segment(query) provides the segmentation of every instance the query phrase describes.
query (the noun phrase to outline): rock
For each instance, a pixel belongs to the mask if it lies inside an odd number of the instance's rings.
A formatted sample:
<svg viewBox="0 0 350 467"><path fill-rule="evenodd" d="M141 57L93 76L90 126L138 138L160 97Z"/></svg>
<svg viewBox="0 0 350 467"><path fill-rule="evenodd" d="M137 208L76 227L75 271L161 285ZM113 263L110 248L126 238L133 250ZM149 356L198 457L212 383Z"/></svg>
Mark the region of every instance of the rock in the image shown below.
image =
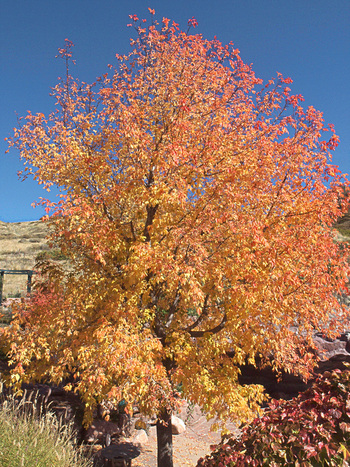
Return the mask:
<svg viewBox="0 0 350 467"><path fill-rule="evenodd" d="M186 431L186 427L184 422L180 418L173 415L171 419L172 425L172 434L174 435L178 435Z"/></svg>
<svg viewBox="0 0 350 467"><path fill-rule="evenodd" d="M115 423L103 420L94 420L91 426L87 429L84 437L84 441L88 443L101 442L104 444L107 438L110 439L110 437L119 435L120 431L119 426Z"/></svg>
<svg viewBox="0 0 350 467"><path fill-rule="evenodd" d="M136 433L131 439L130 441L135 445L141 447L142 447L147 444L148 444L149 441L148 436L145 430L143 429L139 429Z"/></svg>
<svg viewBox="0 0 350 467"><path fill-rule="evenodd" d="M281 377L279 380L271 367L257 368L251 365L245 365L241 367L241 374L238 381L242 384L260 384L264 386L266 391L271 397L276 398L291 399L307 389L311 385L312 379L307 384L297 375L289 374L283 371L281 373ZM319 358L319 362L315 370L315 374L320 374L326 371L331 371L337 369L341 370L345 368L344 363L350 363L350 333L345 332L335 339L330 339L325 337L320 333L316 332L313 338L316 349L316 353Z"/></svg>
<svg viewBox="0 0 350 467"><path fill-rule="evenodd" d="M321 362L331 359L337 356L350 357L349 348L349 338L347 333L341 335L336 339L329 339L325 337L320 333L317 333L314 337L314 342L316 346L319 357Z"/></svg>
<svg viewBox="0 0 350 467"><path fill-rule="evenodd" d="M290 399L294 397L299 393L307 389L307 385L300 376L281 371L280 379L270 366L268 366L261 368L257 368L250 364L248 364L240 367L241 373L239 376L239 383L243 385L246 384L259 384L264 386L266 393L273 398L279 399L281 398L286 399Z"/></svg>
<svg viewBox="0 0 350 467"><path fill-rule="evenodd" d="M317 370L318 373L322 373L325 371L331 371L337 369L343 370L345 367L344 363L350 363L350 342L349 338L350 336L349 332L344 332L335 339L329 339L321 335L321 333L317 333L314 338L314 341L317 348L317 353L320 359Z"/></svg>

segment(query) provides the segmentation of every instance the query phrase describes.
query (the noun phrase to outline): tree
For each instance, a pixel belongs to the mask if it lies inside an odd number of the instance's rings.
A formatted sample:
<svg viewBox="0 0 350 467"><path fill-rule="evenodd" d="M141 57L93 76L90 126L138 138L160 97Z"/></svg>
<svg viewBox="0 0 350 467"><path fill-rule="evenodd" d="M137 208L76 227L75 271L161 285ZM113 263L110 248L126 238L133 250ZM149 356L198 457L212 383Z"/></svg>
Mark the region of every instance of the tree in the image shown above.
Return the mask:
<svg viewBox="0 0 350 467"><path fill-rule="evenodd" d="M148 27L131 15L137 33L130 55L117 57L119 65L92 84L80 83L70 76L71 42L59 52L67 63L67 75L54 89L57 108L50 116L28 114L9 143L17 148L26 164L25 176L31 175L48 189L54 184L63 191L59 202L42 201L53 211L49 221L53 229L51 239L71 261L69 271L47 264L34 296L22 305L8 335L13 383L42 378L58 383L75 374L74 382L66 385L79 391L87 407L85 420L88 424L94 406L100 399L126 400L131 408L135 403L143 413L158 415L158 465L172 466L171 415L181 397L201 405L209 417L244 419L256 413L263 396L260 385L241 386L238 379L241 366L258 360L308 376L315 362L310 349L315 328L334 335L347 313L335 297L346 289L348 251L334 242L332 224L346 210L348 202L341 187L349 182L331 162L331 152L339 142L332 126L325 127L321 113L312 108L302 109L300 95L292 95L288 80L279 74L264 86L231 43L223 46L218 39L206 40L200 35L181 32L177 24L165 18L160 25L155 21ZM328 141L322 139L325 131L331 132ZM188 25L197 26L193 18Z"/></svg>

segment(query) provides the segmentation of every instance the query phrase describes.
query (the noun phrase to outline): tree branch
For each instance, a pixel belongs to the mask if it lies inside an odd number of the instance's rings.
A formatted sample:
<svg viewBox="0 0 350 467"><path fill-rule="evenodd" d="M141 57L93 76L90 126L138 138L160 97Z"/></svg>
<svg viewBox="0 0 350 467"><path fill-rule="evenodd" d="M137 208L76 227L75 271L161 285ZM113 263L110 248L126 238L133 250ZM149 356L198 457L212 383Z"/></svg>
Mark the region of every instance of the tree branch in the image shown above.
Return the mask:
<svg viewBox="0 0 350 467"><path fill-rule="evenodd" d="M190 336L195 338L199 338L204 336L206 334L216 334L221 331L224 327L227 321L227 316L225 312L222 320L217 326L213 328L208 330L198 331L189 331Z"/></svg>
<svg viewBox="0 0 350 467"><path fill-rule="evenodd" d="M177 311L177 307L181 297L180 293L181 287L180 285L179 285L176 291L175 297L174 300L169 309L169 312L167 321L165 325L166 329L167 327L168 329L172 322L176 311Z"/></svg>
<svg viewBox="0 0 350 467"><path fill-rule="evenodd" d="M224 327L227 321L227 316L225 311L224 316L219 324L213 328L207 330L193 331L194 328L198 326L202 323L204 319L208 317L209 309L208 303L209 301L209 293L205 297L202 309L202 312L195 322L186 328L183 328L182 330L189 333L191 337L203 337L207 333L211 334L215 334L221 331Z"/></svg>
<svg viewBox="0 0 350 467"><path fill-rule="evenodd" d="M188 332L192 331L192 329L196 328L203 320L205 318L208 316L209 309L208 307L209 295L208 293L205 297L202 309L202 312L195 322L184 330Z"/></svg>
<svg viewBox="0 0 350 467"><path fill-rule="evenodd" d="M149 228L152 224L159 205L158 204L154 206L147 205L149 206L146 207L147 211L147 217L146 222L144 228L143 234L146 239L146 241L150 241Z"/></svg>

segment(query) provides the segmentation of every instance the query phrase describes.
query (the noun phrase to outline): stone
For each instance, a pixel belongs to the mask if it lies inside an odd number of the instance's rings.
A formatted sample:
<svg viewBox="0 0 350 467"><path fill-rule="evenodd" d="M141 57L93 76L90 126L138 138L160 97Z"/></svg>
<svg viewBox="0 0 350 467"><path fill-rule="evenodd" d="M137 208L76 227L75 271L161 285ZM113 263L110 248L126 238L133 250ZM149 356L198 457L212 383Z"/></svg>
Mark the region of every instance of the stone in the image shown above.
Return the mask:
<svg viewBox="0 0 350 467"><path fill-rule="evenodd" d="M185 424L182 419L173 415L172 416L171 420L172 426L172 434L174 435L178 435L186 431L186 427Z"/></svg>
<svg viewBox="0 0 350 467"><path fill-rule="evenodd" d="M131 439L132 444L136 445L137 446L142 447L147 444L148 444L149 441L148 436L145 430L143 429L139 429Z"/></svg>
<svg viewBox="0 0 350 467"><path fill-rule="evenodd" d="M100 442L105 443L107 438L109 439L113 436L117 436L120 434L120 430L119 426L115 423L103 420L94 420L91 426L87 429L84 437L84 441L88 443L93 443Z"/></svg>
<svg viewBox="0 0 350 467"><path fill-rule="evenodd" d="M324 362L333 358L336 357L339 359L343 358L345 360L350 357L349 348L349 337L348 333L341 334L338 338L334 339L329 339L325 337L320 333L316 333L314 337L314 342L321 362Z"/></svg>
<svg viewBox="0 0 350 467"><path fill-rule="evenodd" d="M241 367L241 373L239 377L240 384L260 384L264 386L267 394L274 398L290 399L297 396L301 392L305 391L312 384L312 379L306 384L300 376L287 373L282 370L280 379L274 372L271 367L256 368L249 364ZM327 338L318 332L315 332L313 339L315 347L315 352L319 360L318 364L315 370L316 375L321 374L326 371L331 371L337 369L343 370L346 363L350 363L350 332L344 332L334 339Z"/></svg>

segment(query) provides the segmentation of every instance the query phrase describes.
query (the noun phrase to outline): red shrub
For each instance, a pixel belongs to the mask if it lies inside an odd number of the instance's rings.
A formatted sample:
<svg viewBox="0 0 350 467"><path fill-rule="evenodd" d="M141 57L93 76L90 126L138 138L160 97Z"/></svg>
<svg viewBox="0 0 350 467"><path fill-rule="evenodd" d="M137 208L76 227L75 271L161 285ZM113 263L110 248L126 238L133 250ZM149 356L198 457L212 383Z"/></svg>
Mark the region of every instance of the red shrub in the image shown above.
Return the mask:
<svg viewBox="0 0 350 467"><path fill-rule="evenodd" d="M244 427L240 439L231 439L219 445L217 449L210 455L198 461L197 467L270 466L334 466L349 465L343 461L350 457L349 449L350 445L350 370L337 370L320 376L309 389L290 401L272 400L262 417L256 419L250 424Z"/></svg>

